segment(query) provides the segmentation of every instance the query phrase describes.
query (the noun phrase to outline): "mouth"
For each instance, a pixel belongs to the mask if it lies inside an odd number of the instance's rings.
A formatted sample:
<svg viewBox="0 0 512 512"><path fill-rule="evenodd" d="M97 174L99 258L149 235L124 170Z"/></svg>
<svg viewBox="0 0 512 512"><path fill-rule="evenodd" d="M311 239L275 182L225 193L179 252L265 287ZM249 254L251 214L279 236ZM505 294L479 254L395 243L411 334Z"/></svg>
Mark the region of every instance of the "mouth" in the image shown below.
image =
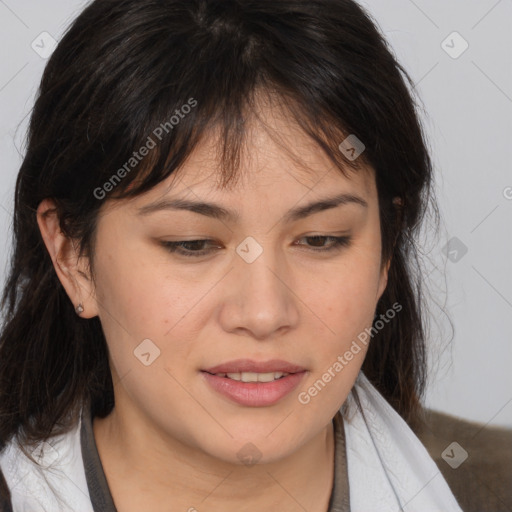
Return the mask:
<svg viewBox="0 0 512 512"><path fill-rule="evenodd" d="M218 377L220 377L231 379L237 381L248 383L255 382L271 382L285 377L291 374L287 372L268 372L264 373L250 372L219 373L215 373L205 372Z"/></svg>
<svg viewBox="0 0 512 512"><path fill-rule="evenodd" d="M274 360L263 362L258 362L246 359L240 359L235 361L221 364L201 371L209 387L218 393L241 405L257 407L272 405L282 399L297 387L307 372L306 368L281 360Z"/></svg>

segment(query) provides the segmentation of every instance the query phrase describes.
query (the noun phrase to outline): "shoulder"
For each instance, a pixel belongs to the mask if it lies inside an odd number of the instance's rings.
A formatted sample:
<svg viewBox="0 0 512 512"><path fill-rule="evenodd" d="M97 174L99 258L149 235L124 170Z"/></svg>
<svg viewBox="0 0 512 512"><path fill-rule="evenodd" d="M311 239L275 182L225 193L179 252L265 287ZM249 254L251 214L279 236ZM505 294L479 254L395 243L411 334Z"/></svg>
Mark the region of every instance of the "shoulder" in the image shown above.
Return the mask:
<svg viewBox="0 0 512 512"><path fill-rule="evenodd" d="M31 510L65 511L78 510L92 512L91 504L84 469L80 441L80 423L63 434L53 436L45 441L41 441L32 447L25 446L21 447L13 437L0 452L0 512L9 512L22 509Z"/></svg>
<svg viewBox="0 0 512 512"><path fill-rule="evenodd" d="M512 510L512 489L510 485L510 476L512 472L512 429L497 427L470 421L436 411L424 409L423 418L412 428L434 460L461 506L465 512L475 512Z"/></svg>

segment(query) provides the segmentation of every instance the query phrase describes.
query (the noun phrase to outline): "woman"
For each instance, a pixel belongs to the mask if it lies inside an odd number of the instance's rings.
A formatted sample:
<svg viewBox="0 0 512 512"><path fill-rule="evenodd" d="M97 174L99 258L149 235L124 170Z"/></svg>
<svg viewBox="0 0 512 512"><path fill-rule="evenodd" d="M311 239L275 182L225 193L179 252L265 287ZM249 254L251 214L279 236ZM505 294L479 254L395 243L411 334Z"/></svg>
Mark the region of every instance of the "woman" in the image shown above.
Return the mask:
<svg viewBox="0 0 512 512"><path fill-rule="evenodd" d="M410 427L418 420L425 379L425 335L420 312L421 284L414 271L415 236L431 195L432 165L405 77L411 83L368 15L355 2L346 0L286 1L96 0L74 22L47 63L30 125L27 153L18 175L14 223L15 253L4 297L6 316L0 344L0 457L6 510L91 511L179 510L438 511L461 510L438 468Z"/></svg>

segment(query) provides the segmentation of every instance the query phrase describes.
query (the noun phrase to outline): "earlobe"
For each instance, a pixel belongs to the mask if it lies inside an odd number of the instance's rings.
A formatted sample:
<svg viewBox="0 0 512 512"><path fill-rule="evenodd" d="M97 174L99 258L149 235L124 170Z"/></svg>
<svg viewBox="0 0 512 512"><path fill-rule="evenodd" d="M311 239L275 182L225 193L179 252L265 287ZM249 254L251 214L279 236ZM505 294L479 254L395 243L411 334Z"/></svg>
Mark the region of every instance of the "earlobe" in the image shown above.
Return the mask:
<svg viewBox="0 0 512 512"><path fill-rule="evenodd" d="M37 222L45 245L53 263L55 271L71 302L77 314L83 318L91 318L98 315L92 280L87 277L86 258L79 258L77 245L67 238L61 230L55 203L50 199L45 199L39 205L37 211Z"/></svg>

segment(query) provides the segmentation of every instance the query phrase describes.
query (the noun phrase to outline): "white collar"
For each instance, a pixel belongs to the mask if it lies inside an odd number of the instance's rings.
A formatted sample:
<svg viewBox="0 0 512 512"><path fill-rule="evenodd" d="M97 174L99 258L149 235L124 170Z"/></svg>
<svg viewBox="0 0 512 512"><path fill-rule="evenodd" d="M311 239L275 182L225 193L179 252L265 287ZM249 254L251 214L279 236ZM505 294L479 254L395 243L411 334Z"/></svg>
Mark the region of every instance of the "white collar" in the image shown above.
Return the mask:
<svg viewBox="0 0 512 512"><path fill-rule="evenodd" d="M354 386L356 392L351 392L342 410L344 417L351 512L366 512L370 511L389 512L462 512L462 511L436 464L420 441L401 417L374 387L361 371ZM364 413L358 406L358 398Z"/></svg>

